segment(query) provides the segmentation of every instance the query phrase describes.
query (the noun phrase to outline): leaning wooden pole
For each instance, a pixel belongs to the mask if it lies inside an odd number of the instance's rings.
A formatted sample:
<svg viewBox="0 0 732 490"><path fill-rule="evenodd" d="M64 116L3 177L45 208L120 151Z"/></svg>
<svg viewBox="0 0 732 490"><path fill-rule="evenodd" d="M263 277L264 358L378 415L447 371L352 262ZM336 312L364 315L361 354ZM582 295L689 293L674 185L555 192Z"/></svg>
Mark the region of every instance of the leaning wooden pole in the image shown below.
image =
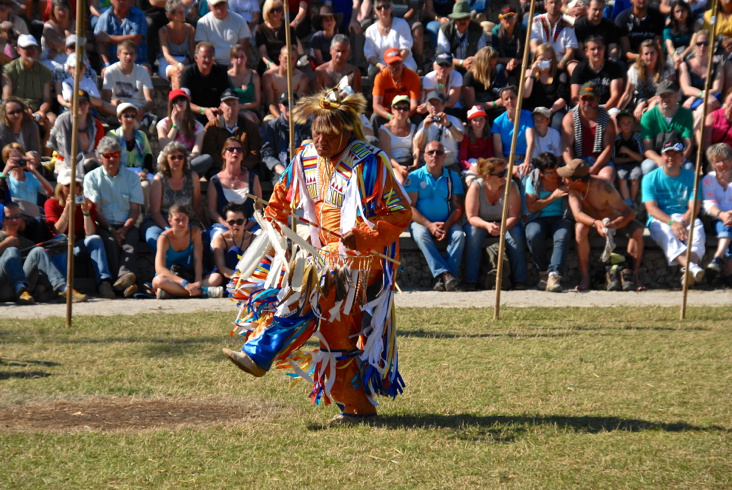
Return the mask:
<svg viewBox="0 0 732 490"><path fill-rule="evenodd" d="M66 313L66 327L72 327L72 309L74 270L75 215L76 205L75 201L76 193L76 171L78 144L79 85L82 74L83 60L86 41L84 36L85 30L85 11L84 0L77 0L76 7L76 25L77 41L75 51L76 60L74 80L74 87L72 101L72 115L73 119L72 130L71 153L68 164L71 172L69 191L70 203L70 213L68 221L67 235L68 239Z"/></svg>
<svg viewBox="0 0 732 490"><path fill-rule="evenodd" d="M507 230L507 224L509 205L509 197L511 186L511 181L515 158L515 152L520 123L526 72L529 59L531 28L535 10L535 0L531 0L529 15L529 23L526 32L525 43L523 47L524 51L517 97L517 103L516 112L514 118L514 127L507 171L507 176L504 191L501 225L499 237L499 244L498 263L496 277L496 282L494 314L494 320L498 320L500 315L500 304L502 280L503 268L503 257L505 253L505 237Z"/></svg>
<svg viewBox="0 0 732 490"><path fill-rule="evenodd" d="M703 157L705 148L703 144L699 144L696 159L694 186L692 194L692 209L691 222L688 237L686 253L685 257L686 261L686 265L682 279L682 303L680 313L680 319L684 321L686 314L686 310L688 290L688 277L690 273L691 254L694 235L694 225L699 208L698 193L699 183L701 176ZM708 60L703 102L703 110L701 119L700 142L705 141L706 124L705 123L708 110L708 100L711 83L715 42L717 30L718 1L714 0L712 4L712 11L709 37Z"/></svg>
<svg viewBox="0 0 732 490"><path fill-rule="evenodd" d="M292 114L293 108L293 97L292 74L293 69L292 62L292 42L290 29L289 8L288 1L283 1L284 17L286 19L285 32L287 51L287 79L288 101L289 149L289 160L291 163L295 156L295 135L294 122ZM294 209L292 209L290 228L296 230L296 223ZM292 250L293 256L295 251L295 243L292 241Z"/></svg>

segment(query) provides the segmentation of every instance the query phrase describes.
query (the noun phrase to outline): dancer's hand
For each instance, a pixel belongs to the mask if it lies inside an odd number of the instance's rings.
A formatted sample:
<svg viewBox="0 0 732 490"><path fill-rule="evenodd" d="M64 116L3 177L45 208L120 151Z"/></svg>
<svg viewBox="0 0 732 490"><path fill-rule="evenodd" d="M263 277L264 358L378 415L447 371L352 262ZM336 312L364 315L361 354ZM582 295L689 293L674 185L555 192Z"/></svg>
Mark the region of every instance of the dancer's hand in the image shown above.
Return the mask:
<svg viewBox="0 0 732 490"><path fill-rule="evenodd" d="M341 240L341 241L346 248L351 250L355 250L356 248L356 240L352 230L349 231L342 235Z"/></svg>

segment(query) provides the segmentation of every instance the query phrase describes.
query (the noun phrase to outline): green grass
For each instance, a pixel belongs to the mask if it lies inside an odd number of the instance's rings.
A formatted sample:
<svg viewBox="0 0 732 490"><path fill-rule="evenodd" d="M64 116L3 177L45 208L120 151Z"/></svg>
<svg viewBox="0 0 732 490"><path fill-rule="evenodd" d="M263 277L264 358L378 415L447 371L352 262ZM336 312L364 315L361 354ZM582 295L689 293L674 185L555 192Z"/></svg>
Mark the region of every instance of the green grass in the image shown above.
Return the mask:
<svg viewBox="0 0 732 490"><path fill-rule="evenodd" d="M502 309L502 321L493 323L491 309L399 309L400 360L407 391L395 400L382 400L380 425L329 429L325 424L337 411L335 407L310 407L305 383L294 387L278 372L256 380L241 373L221 355L221 347L240 347L238 340L227 337L233 314L148 315L137 317L77 317L73 328L66 329L62 318L35 320L2 320L0 331L0 408L49 404L56 401L101 403L109 399L167 400L177 403L212 401L254 408L258 416L233 424L194 428L102 433L82 430L24 432L0 428L0 489L174 488L341 489L383 488L690 489L732 489L732 308L689 309L688 321L678 322L678 308Z"/></svg>

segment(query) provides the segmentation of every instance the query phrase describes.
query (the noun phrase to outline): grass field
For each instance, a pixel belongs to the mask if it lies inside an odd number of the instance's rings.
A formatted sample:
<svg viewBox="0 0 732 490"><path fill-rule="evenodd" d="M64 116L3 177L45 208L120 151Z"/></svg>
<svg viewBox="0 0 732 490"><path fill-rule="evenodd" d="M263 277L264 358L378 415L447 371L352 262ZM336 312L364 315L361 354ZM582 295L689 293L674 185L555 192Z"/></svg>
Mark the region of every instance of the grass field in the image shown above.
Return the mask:
<svg viewBox="0 0 732 490"><path fill-rule="evenodd" d="M190 488L195 489L372 489L495 488L520 489L732 489L732 308L690 309L687 322L678 322L678 309L555 308L502 310L502 321L493 323L491 309L399 309L401 370L407 386L404 396L383 401L377 426L326 427L337 408L308 406L305 383L292 387L279 371L258 379L247 377L222 356L220 348L241 346L227 335L233 314L148 315L141 317L78 317L72 330L64 327L63 319L3 320L0 329L0 489Z"/></svg>

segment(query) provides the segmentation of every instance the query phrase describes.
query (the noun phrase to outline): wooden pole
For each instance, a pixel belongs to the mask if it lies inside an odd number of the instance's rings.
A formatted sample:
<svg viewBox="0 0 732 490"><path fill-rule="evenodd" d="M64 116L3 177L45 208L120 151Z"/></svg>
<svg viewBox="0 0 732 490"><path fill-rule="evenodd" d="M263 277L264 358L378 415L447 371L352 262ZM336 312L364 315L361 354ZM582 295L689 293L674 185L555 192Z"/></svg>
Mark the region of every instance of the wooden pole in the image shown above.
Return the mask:
<svg viewBox="0 0 732 490"><path fill-rule="evenodd" d="M691 262L691 253L694 234L694 225L699 208L698 193L699 182L701 177L703 157L705 148L702 142L698 146L695 170L694 186L692 194L692 208L691 223L688 237L686 253L685 257L686 265L682 279L682 303L680 313L680 319L684 321L686 314L686 310L688 290L687 280L690 273L689 266ZM712 73L715 43L717 30L718 12L719 4L717 0L713 0L710 31L708 34L709 40L707 71L705 84L703 104L703 110L701 119L700 142L704 141L706 129L705 121L707 115L708 107L707 103L712 80Z"/></svg>
<svg viewBox="0 0 732 490"><path fill-rule="evenodd" d="M511 181L515 158L515 152L520 123L526 72L529 60L531 28L535 10L535 0L531 0L530 6L528 26L525 39L523 58L518 89L516 113L514 117L514 127L507 171L506 182L504 192L501 225L499 237L499 247L494 310L494 320L498 320L500 315L500 305L501 289L503 269L503 257L505 253L505 239L509 206L509 197L511 186Z"/></svg>
<svg viewBox="0 0 732 490"><path fill-rule="evenodd" d="M68 164L71 172L69 194L71 207L68 222L67 235L68 239L66 313L66 327L72 327L72 306L74 279L74 252L75 224L76 170L78 146L78 123L79 101L79 86L82 72L85 43L85 9L84 0L77 0L76 7L76 25L77 41L75 51L76 60L74 80L74 87L72 101L72 116L73 120L72 127L71 154Z"/></svg>
<svg viewBox="0 0 732 490"><path fill-rule="evenodd" d="M289 148L289 161L291 162L295 156L295 133L293 117L292 118L293 102L292 71L293 70L292 61L292 45L290 29L291 29L289 15L289 9L288 0L283 1L284 17L286 21L285 31L287 51L288 52L287 61L287 80L288 102ZM295 209L292 209L290 228L296 231ZM294 256L295 246L293 241L292 246L292 252Z"/></svg>

